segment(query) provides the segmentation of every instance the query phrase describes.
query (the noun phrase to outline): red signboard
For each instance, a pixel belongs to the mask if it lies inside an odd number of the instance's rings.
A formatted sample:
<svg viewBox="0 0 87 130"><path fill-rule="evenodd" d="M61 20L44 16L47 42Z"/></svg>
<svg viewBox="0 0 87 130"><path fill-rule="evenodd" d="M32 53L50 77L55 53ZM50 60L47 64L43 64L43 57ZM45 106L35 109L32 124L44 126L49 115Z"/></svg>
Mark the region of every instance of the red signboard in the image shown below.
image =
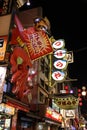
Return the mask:
<svg viewBox="0 0 87 130"><path fill-rule="evenodd" d="M10 41L13 42L14 40L18 40L17 41L20 45L22 42L24 47L25 45L27 49L27 54L28 52L31 60L35 60L43 56L53 52L53 48L52 47L48 36L44 31L40 30L41 31L36 31L34 27L30 27L26 29L24 29L18 17L17 16L16 14L15 16L15 20L14 18L17 28L17 30L13 30L13 31L12 35L14 35L13 33L17 34L16 35L16 37L12 36L12 40ZM13 44L12 42L11 44Z"/></svg>
<svg viewBox="0 0 87 130"><path fill-rule="evenodd" d="M45 33L44 31L35 31L34 27L32 27L26 30L24 30L23 35L24 38L26 42L26 44L28 47L29 52L31 60L36 60L36 59L41 57L45 55L53 52L53 51L50 41L48 37Z"/></svg>
<svg viewBox="0 0 87 130"><path fill-rule="evenodd" d="M53 109L49 107L47 107L45 117L55 120L55 121L62 122L62 115L61 114L57 112Z"/></svg>

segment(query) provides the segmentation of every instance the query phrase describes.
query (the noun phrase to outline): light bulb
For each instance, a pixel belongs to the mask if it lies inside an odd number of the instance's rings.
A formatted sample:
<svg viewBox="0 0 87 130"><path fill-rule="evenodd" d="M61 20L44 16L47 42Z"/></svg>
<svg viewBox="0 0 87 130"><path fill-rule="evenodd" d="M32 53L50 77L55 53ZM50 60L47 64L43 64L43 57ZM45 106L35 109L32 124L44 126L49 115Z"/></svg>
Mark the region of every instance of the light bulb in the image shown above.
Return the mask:
<svg viewBox="0 0 87 130"><path fill-rule="evenodd" d="M82 91L82 96L86 96L86 91Z"/></svg>
<svg viewBox="0 0 87 130"><path fill-rule="evenodd" d="M30 1L28 0L27 1L27 6L31 5L30 4Z"/></svg>

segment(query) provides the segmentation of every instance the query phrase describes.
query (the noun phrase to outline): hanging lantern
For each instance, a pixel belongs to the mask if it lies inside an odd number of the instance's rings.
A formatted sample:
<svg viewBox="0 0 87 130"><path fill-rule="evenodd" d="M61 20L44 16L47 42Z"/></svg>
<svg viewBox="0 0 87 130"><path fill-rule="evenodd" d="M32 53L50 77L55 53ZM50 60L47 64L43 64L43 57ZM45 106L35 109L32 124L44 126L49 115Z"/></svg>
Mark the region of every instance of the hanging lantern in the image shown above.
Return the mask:
<svg viewBox="0 0 87 130"><path fill-rule="evenodd" d="M59 59L64 58L66 55L67 51L65 49L61 49L59 50L58 50L54 52L54 56Z"/></svg>
<svg viewBox="0 0 87 130"><path fill-rule="evenodd" d="M63 48L65 45L65 41L62 39L60 39L56 41L53 43L53 48L58 49Z"/></svg>
<svg viewBox="0 0 87 130"><path fill-rule="evenodd" d="M54 66L55 68L60 70L61 68L63 70L67 68L67 64L68 65L66 60L57 60L54 62Z"/></svg>
<svg viewBox="0 0 87 130"><path fill-rule="evenodd" d="M61 82L65 79L66 75L67 74L62 71L56 71L52 73L52 78L56 81Z"/></svg>

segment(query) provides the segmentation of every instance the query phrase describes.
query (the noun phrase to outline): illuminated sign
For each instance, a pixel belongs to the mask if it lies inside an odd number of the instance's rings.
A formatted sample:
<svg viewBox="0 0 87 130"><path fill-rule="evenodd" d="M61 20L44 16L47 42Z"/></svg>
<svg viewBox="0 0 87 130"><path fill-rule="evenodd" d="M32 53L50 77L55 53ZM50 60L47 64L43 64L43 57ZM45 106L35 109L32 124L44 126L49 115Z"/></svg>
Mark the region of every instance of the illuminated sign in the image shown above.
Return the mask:
<svg viewBox="0 0 87 130"><path fill-rule="evenodd" d="M15 108L6 104L2 103L0 105L0 112L5 112L5 113L10 115L14 115L15 109Z"/></svg>
<svg viewBox="0 0 87 130"><path fill-rule="evenodd" d="M57 81L61 81L64 80L64 79L66 75L64 72L60 71L56 71L52 73L52 78Z"/></svg>
<svg viewBox="0 0 87 130"><path fill-rule="evenodd" d="M78 107L79 99L73 96L73 95L69 95L65 97L65 96L58 97L54 99L54 103L55 103L62 109L68 110L75 109Z"/></svg>
<svg viewBox="0 0 87 130"><path fill-rule="evenodd" d="M0 112L3 112L4 108L4 103L1 103L0 106Z"/></svg>
<svg viewBox="0 0 87 130"><path fill-rule="evenodd" d="M66 58L67 50L63 47L65 47L65 43L64 39L60 39L56 41L53 43L54 52L53 53L53 65L55 68L54 67L54 72L52 73L52 77L55 81L62 82L63 82L63 81L67 75L67 70L66 72L67 68L68 62Z"/></svg>
<svg viewBox="0 0 87 130"><path fill-rule="evenodd" d="M57 60L54 62L54 66L55 68L60 70L61 69L66 69L67 65L67 61L65 60Z"/></svg>
<svg viewBox="0 0 87 130"><path fill-rule="evenodd" d="M68 51L66 55L66 59L68 62L69 63L73 63L74 61L73 51Z"/></svg>
<svg viewBox="0 0 87 130"><path fill-rule="evenodd" d="M60 59L65 57L66 55L66 50L65 49L61 50L63 49L59 50L58 50L54 52L54 55L55 57Z"/></svg>
<svg viewBox="0 0 87 130"><path fill-rule="evenodd" d="M4 60L6 50L7 40L7 36L3 36L5 37L0 37L0 61Z"/></svg>
<svg viewBox="0 0 87 130"><path fill-rule="evenodd" d="M75 118L75 110L65 110L65 116L67 117L71 117Z"/></svg>
<svg viewBox="0 0 87 130"><path fill-rule="evenodd" d="M3 90L5 79L7 68L8 67L0 67L0 104L2 102Z"/></svg>
<svg viewBox="0 0 87 130"><path fill-rule="evenodd" d="M15 108L6 104L5 105L5 110L4 110L6 114L13 115L14 115L15 109Z"/></svg>
<svg viewBox="0 0 87 130"><path fill-rule="evenodd" d="M57 112L53 109L51 107L47 107L45 117L52 119L59 122L62 122L62 115L61 114Z"/></svg>
<svg viewBox="0 0 87 130"><path fill-rule="evenodd" d="M65 46L65 43L63 39L62 39L55 41L53 44L53 48L58 49L59 49Z"/></svg>

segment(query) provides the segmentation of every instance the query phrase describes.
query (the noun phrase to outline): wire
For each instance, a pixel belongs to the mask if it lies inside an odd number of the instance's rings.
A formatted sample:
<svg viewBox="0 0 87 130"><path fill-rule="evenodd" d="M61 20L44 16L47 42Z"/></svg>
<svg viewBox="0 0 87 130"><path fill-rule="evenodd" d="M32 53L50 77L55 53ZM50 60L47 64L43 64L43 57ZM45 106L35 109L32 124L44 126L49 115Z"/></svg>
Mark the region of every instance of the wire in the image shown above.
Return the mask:
<svg viewBox="0 0 87 130"><path fill-rule="evenodd" d="M87 47L84 47L77 50L75 50L73 51L77 53L80 52L87 50Z"/></svg>

